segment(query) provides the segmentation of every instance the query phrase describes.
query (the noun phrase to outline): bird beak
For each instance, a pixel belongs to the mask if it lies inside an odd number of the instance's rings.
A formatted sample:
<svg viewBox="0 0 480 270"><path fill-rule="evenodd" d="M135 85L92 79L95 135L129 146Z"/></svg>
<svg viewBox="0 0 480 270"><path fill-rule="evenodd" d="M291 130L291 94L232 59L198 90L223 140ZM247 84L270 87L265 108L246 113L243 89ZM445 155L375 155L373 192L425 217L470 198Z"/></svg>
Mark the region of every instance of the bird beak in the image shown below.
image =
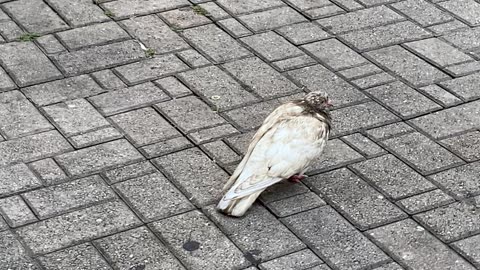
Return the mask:
<svg viewBox="0 0 480 270"><path fill-rule="evenodd" d="M328 108L333 107L333 104L330 99L328 99L326 105L327 103L327 106Z"/></svg>

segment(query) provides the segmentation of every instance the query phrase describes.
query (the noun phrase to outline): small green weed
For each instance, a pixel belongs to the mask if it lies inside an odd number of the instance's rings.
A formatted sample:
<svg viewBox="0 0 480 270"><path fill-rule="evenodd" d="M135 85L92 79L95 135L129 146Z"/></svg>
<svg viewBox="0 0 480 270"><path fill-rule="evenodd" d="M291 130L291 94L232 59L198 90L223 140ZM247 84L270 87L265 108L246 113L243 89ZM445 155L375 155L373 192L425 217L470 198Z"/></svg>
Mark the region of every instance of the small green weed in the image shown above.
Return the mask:
<svg viewBox="0 0 480 270"><path fill-rule="evenodd" d="M27 33L23 34L23 35L19 37L19 40L23 42L29 42L35 40L39 37L40 37L40 35L36 33Z"/></svg>
<svg viewBox="0 0 480 270"><path fill-rule="evenodd" d="M192 6L193 11L198 14L201 15L205 16L209 16L210 15L207 10L202 7L198 5L193 5L195 6Z"/></svg>

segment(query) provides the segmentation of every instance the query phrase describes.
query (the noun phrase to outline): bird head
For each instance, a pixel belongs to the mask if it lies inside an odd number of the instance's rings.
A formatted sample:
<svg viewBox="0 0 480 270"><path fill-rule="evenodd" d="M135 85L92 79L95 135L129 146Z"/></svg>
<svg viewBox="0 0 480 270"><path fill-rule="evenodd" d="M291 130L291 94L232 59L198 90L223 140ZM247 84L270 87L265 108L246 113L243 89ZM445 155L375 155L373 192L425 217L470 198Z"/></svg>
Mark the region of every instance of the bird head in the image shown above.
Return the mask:
<svg viewBox="0 0 480 270"><path fill-rule="evenodd" d="M333 105L330 100L327 93L318 91L314 92L310 92L304 97L304 101L308 103L311 106L315 108L320 110L324 110L328 109L333 106Z"/></svg>

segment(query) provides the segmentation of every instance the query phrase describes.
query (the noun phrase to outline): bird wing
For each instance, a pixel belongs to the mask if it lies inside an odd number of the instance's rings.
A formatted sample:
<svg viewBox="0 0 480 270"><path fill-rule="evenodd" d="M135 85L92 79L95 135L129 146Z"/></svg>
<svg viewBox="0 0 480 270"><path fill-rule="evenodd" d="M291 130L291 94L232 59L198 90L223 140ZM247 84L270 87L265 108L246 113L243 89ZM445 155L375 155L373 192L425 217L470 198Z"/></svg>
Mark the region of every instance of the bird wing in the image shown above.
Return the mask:
<svg viewBox="0 0 480 270"><path fill-rule="evenodd" d="M250 154L246 160L238 179L224 197L225 200L241 198L261 190L293 175L305 171L313 160L322 152L328 138L329 131L327 125L323 122L316 118L311 116L297 116L281 120L272 126L258 141L254 146Z"/></svg>
<svg viewBox="0 0 480 270"><path fill-rule="evenodd" d="M253 137L251 142L242 160L232 175L223 188L224 192L227 189L236 181L243 170L245 165L257 143L261 140L266 133L273 128L283 120L287 119L291 117L299 115L303 112L303 108L295 104L290 102L282 105L275 109L264 121L261 127L257 131Z"/></svg>

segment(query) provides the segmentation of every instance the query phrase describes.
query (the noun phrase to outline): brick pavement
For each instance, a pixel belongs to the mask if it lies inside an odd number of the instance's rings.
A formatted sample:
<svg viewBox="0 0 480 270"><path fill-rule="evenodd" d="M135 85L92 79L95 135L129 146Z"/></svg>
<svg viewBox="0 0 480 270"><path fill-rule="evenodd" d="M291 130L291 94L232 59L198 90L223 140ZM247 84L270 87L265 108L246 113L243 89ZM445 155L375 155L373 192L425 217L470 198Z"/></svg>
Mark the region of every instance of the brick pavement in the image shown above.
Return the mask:
<svg viewBox="0 0 480 270"><path fill-rule="evenodd" d="M374 269L378 270L419 269L437 270L480 269L480 1L474 0L149 0L0 0L0 270L58 270L249 269L273 270L282 269ZM310 177L300 184L281 183L267 190L243 219L226 218L214 209L224 183L239 161L253 132L275 106L314 90L327 91L335 102L333 135L323 156L311 166Z"/></svg>

